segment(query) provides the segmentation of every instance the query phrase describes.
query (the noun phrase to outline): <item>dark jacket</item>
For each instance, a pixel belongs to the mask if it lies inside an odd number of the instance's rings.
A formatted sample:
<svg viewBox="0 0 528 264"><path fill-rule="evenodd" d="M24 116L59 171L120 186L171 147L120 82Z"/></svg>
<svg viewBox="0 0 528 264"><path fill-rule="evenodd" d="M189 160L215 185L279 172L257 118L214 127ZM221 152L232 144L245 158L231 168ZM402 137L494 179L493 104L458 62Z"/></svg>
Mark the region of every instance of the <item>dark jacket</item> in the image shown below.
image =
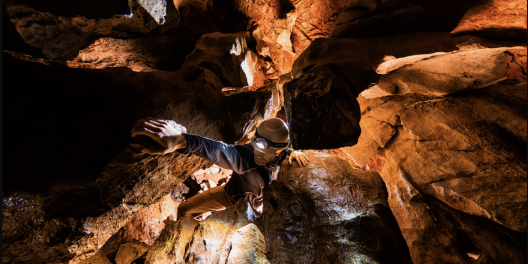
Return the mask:
<svg viewBox="0 0 528 264"><path fill-rule="evenodd" d="M230 145L220 141L217 141L196 135L189 134L185 134L187 141L187 148L178 150L178 152L186 154L191 153L208 160L217 165L225 169L234 170L231 178L225 186L226 191L235 204L241 197L250 203L256 213L259 213L255 210L263 203L263 188L277 178L281 163L294 150L287 148L283 151L270 162L264 165L257 165L254 161L254 149L251 144L239 145Z"/></svg>

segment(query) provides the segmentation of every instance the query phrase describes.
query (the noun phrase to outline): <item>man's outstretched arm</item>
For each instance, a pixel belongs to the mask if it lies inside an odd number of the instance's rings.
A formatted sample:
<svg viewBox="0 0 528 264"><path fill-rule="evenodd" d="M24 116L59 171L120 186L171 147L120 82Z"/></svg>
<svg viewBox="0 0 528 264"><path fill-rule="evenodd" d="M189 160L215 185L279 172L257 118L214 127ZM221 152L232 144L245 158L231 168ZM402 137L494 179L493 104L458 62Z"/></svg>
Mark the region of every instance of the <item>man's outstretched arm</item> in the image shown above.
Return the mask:
<svg viewBox="0 0 528 264"><path fill-rule="evenodd" d="M166 154L178 150L183 153L191 153L208 160L217 165L223 168L232 170L238 173L242 173L252 167L248 159L243 159L235 146L225 144L224 142L212 140L204 137L183 133L183 129L177 128L177 125L161 120L152 118L146 118L137 121L132 130L132 136L139 135L145 135L150 137L157 141L160 146L148 149L143 149L141 152L151 154Z"/></svg>

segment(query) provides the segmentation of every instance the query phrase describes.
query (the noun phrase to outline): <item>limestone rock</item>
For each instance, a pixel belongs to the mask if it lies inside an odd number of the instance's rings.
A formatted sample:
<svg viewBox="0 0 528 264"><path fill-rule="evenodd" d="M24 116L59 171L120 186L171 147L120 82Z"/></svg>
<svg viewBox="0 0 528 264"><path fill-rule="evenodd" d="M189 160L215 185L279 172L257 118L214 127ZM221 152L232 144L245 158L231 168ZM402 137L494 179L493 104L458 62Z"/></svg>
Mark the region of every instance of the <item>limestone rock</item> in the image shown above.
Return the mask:
<svg viewBox="0 0 528 264"><path fill-rule="evenodd" d="M418 93L431 96L441 96L469 89L478 89L504 80L513 79L526 80L526 47L515 47L511 48L482 49L448 53L436 53L425 55L417 55L388 61L383 63L378 67L377 72L384 75L379 80L378 88L390 94L399 94ZM480 65L476 69L475 65Z"/></svg>
<svg viewBox="0 0 528 264"><path fill-rule="evenodd" d="M237 204L222 211L214 213L201 223L186 216L176 222L169 222L167 226L163 231L160 237L152 247L148 251L145 263L172 263L184 260L188 263L268 263L264 254L266 246L263 235L251 220L255 216L251 209L241 199Z"/></svg>
<svg viewBox="0 0 528 264"><path fill-rule="evenodd" d="M334 69L338 75L345 79L350 88L353 93L358 94L378 80L378 75L375 71L379 64L384 63L384 58L392 56L398 58L414 55L428 54L438 52L449 52L457 49L448 33L414 33L396 36L365 38L352 38L342 39L334 38L322 39L324 38L314 40L295 62L292 68L291 77L298 78L316 66L330 68Z"/></svg>
<svg viewBox="0 0 528 264"><path fill-rule="evenodd" d="M127 67L136 72L148 72L158 70L165 70L174 71L180 68L183 63L185 58L183 55L191 52L194 47L195 39L189 35L183 34L171 34L166 36L152 35L143 38L129 39L112 38L108 37L99 38L85 49L79 51L78 55L72 60L66 62L67 66L73 68L102 69L109 67Z"/></svg>
<svg viewBox="0 0 528 264"><path fill-rule="evenodd" d="M178 28L180 21L180 17L177 10L172 1L156 0L128 0L131 12L140 19L147 29L149 31L157 29L162 33L172 28Z"/></svg>
<svg viewBox="0 0 528 264"><path fill-rule="evenodd" d="M475 35L489 38L523 42L526 38L526 6L524 1L495 0L491 1L471 1L467 2L451 0L445 1L410 1L404 0L382 1L375 2L367 1L348 0L344 9L339 15L331 32L332 37L357 37L402 34L410 32L451 32L458 35Z"/></svg>
<svg viewBox="0 0 528 264"><path fill-rule="evenodd" d="M209 187L214 187L221 184L220 181L227 178L231 175L232 171L220 167L216 165L213 165L213 166L204 170L200 170L194 173L191 177L194 180L199 184L203 182L209 182L207 183L212 186Z"/></svg>
<svg viewBox="0 0 528 264"><path fill-rule="evenodd" d="M482 89L465 91L439 98L413 94L365 99L360 96L359 101L363 110L362 120L373 118L396 126L397 131L383 148L370 133L362 134L360 138L366 136L363 145L376 144L379 151L369 159L364 168L379 172L387 187L389 194L389 203L407 243L414 263L442 263L448 258L452 262L466 262L469 254L488 261L503 262L523 262L525 257L521 232L526 232L525 205L526 195L526 146L526 113L518 110L525 108L526 89L525 82L517 83L513 79ZM365 161L364 154L358 146L344 149L355 160ZM362 122L362 131L376 130L379 123ZM444 244L445 239L453 239L460 242ZM443 255L445 257L440 261L430 256ZM494 236L491 242L486 236Z"/></svg>
<svg viewBox="0 0 528 264"><path fill-rule="evenodd" d="M387 194L383 183L378 174L354 169L343 159L327 153L314 151L304 151L310 161L309 165L301 168L295 164L291 166L284 162L277 180L265 188L263 215L255 221L265 237L267 246L266 253L271 263L345 263L364 262L387 263L411 263L400 232L392 215L387 206Z"/></svg>
<svg viewBox="0 0 528 264"><path fill-rule="evenodd" d="M144 208L138 211L121 229L105 242L103 246L92 256L79 262L83 264L95 264L115 262L120 263L131 263L135 260L143 256L154 243L166 226L167 220L176 220L176 209L181 200L174 200L175 193L180 191L177 189L188 191L184 184L182 184L169 195L163 197L160 202ZM185 193L179 192L180 195Z"/></svg>
<svg viewBox="0 0 528 264"><path fill-rule="evenodd" d="M179 78L187 80L197 77L206 69L214 72L219 79L223 87L242 87L248 85L248 77L242 69L241 65L245 60L245 55L248 50L246 42L249 39L247 33L243 32L231 34L212 33L202 36L197 42L195 46L195 50L187 56L186 60L178 74ZM254 72L253 66L249 71Z"/></svg>
<svg viewBox="0 0 528 264"><path fill-rule="evenodd" d="M253 31L253 35L257 41L257 49L262 56L269 56L281 74L285 74L291 71L292 64L295 60L310 44L314 39L328 36L338 14L344 6L345 1L336 1L332 2L318 1L302 1L286 2L277 0L271 1L250 1L245 0L236 2L237 9L251 19L252 23L255 27Z"/></svg>
<svg viewBox="0 0 528 264"><path fill-rule="evenodd" d="M140 20L136 16L131 17L119 15L106 19L88 19L84 17L78 17L70 18L58 16L48 13L43 13L24 5L18 4L15 2L8 2L7 7L7 14L11 22L15 24L17 30L26 43L41 50L50 60L64 62L75 58L80 50L88 46L93 40L103 36L130 37L147 33L147 29L142 25Z"/></svg>
<svg viewBox="0 0 528 264"><path fill-rule="evenodd" d="M526 2L517 0L516 1L494 0L473 6L466 12L457 25L451 32L455 35L475 35L494 39L498 39L522 42L526 41L527 17L527 11Z"/></svg>

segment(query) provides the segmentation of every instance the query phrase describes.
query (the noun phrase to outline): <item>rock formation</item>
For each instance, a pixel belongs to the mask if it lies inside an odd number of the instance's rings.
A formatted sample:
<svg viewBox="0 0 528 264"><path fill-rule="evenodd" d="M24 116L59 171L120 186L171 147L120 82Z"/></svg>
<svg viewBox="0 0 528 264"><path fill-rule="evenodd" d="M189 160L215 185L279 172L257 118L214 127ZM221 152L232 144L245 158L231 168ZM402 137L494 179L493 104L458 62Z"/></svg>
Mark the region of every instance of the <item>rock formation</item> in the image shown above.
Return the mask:
<svg viewBox="0 0 528 264"><path fill-rule="evenodd" d="M526 263L527 201L527 92L526 1L491 0L487 1L281 1L171 1L149 0L114 1L91 0L70 2L24 0L3 2L3 41L4 149L2 245L3 263L414 263ZM144 155L140 149L158 144L146 136L129 137L134 121L149 116L168 120L185 131L233 144L246 144L259 123L275 116L288 122L293 147L306 153L311 161L307 167L283 163L277 180L265 188L264 211L259 218L242 199L234 207L193 218L176 219L177 204L197 193L228 182L231 172L195 156L178 154Z"/></svg>

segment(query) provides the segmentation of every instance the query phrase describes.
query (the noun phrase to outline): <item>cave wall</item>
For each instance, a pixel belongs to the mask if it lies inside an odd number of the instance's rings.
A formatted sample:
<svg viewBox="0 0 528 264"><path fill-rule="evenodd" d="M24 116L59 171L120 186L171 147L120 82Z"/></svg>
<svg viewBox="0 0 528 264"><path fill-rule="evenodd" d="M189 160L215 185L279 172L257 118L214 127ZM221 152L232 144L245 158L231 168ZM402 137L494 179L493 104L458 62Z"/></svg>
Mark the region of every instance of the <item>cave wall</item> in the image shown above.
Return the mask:
<svg viewBox="0 0 528 264"><path fill-rule="evenodd" d="M215 262L288 263L526 263L526 119L526 1L485 0L479 1L215 1L96 1L42 2L26 0L2 3L4 124L3 224L3 263L211 263ZM311 158L308 168L284 163L277 181L265 189L264 215L258 217L242 202L226 210L197 218L174 219L176 205L191 194L226 182L228 173L197 157L174 153L161 156L141 154L140 149L156 144L147 138L131 138L129 132L135 121L147 116L171 120L184 126L187 132L230 143L245 143L262 120L277 116L288 122L293 148L303 150Z"/></svg>

